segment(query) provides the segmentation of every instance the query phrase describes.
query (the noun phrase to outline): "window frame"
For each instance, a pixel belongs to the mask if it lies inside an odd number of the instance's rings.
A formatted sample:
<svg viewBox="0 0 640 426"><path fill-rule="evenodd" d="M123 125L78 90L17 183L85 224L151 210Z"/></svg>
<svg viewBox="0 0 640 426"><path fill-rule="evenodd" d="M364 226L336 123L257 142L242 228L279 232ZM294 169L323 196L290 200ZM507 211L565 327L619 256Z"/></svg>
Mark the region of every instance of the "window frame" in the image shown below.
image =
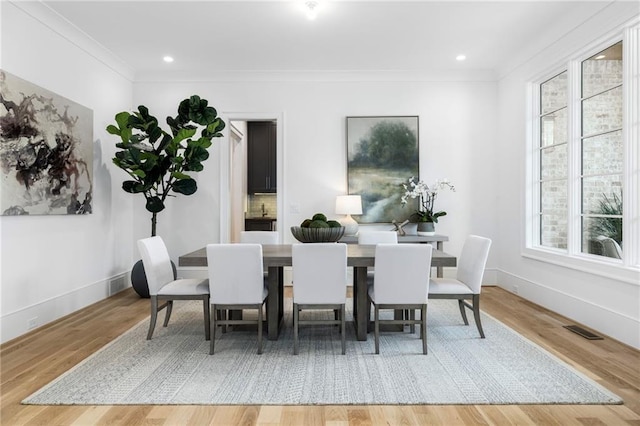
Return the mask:
<svg viewBox="0 0 640 426"><path fill-rule="evenodd" d="M527 140L524 233L522 252L523 257L639 285L640 257L640 150L638 144L639 123L638 114L640 95L639 71L640 67L640 25L637 19L625 27L597 40L554 65L530 81L527 86L528 97L527 110ZM623 127L622 131L623 145L623 233L626 237L622 260L582 252L582 211L581 166L582 162L581 147L582 138L581 119L581 101L582 62L622 40L623 45ZM568 207L567 216L567 249L554 248L541 245L540 207L541 125L540 89L541 84L567 70L567 186Z"/></svg>

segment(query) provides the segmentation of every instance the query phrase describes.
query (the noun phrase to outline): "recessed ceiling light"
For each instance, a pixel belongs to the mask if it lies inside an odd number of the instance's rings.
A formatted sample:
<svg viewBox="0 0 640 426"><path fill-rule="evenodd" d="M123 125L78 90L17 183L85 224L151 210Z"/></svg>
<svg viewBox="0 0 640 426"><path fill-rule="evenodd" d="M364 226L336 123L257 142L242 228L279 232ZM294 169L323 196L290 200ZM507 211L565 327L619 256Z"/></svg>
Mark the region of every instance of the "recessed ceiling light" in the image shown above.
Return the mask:
<svg viewBox="0 0 640 426"><path fill-rule="evenodd" d="M607 56L603 54L599 55L594 58L597 60L603 59Z"/></svg>
<svg viewBox="0 0 640 426"><path fill-rule="evenodd" d="M305 1L304 2L304 7L306 15L309 20L315 20L318 14L318 10L321 6L320 2L317 0L307 0Z"/></svg>
<svg viewBox="0 0 640 426"><path fill-rule="evenodd" d="M174 58L170 56L164 56L163 59L164 62L170 63L174 61Z"/></svg>
<svg viewBox="0 0 640 426"><path fill-rule="evenodd" d="M464 61L466 58L466 56L462 54L461 54L457 56L456 55L456 60L459 61Z"/></svg>

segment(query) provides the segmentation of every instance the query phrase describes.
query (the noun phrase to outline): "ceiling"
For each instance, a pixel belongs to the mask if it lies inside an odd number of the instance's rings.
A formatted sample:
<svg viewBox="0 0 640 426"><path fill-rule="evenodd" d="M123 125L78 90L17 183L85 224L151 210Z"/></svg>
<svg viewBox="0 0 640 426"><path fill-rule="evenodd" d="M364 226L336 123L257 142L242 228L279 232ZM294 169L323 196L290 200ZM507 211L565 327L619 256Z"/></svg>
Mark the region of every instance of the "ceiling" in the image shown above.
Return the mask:
<svg viewBox="0 0 640 426"><path fill-rule="evenodd" d="M500 73L516 65L525 52L536 53L611 3L595 1L498 1L354 1L336 0L323 2L315 20L308 20L304 12L304 0L260 1L62 1L52 0L43 3L109 50L134 70L137 76L147 73L179 72L184 73L198 72L313 71L405 71L490 70ZM176 60L168 65L162 59L166 55L172 55ZM465 62L455 61L458 54L466 54Z"/></svg>

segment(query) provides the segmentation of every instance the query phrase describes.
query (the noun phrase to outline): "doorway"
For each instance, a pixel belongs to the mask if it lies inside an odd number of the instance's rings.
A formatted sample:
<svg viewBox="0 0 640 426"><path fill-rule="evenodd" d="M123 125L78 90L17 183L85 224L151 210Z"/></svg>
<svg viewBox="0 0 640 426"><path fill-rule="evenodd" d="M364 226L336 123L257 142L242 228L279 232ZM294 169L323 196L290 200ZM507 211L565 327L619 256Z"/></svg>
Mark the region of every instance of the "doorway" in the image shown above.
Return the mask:
<svg viewBox="0 0 640 426"><path fill-rule="evenodd" d="M283 159L283 119L281 113L228 113L224 115L228 128L226 140L221 146L220 157L220 243L239 242L239 235L241 230L245 229L245 218L254 218L256 226L266 226L266 220L272 221L276 231L280 233L280 237L282 241L283 199L282 183L284 174ZM270 190L262 192L249 189L247 160L248 154L249 122L272 122L275 127L275 176L267 182L272 185L274 178L276 183Z"/></svg>

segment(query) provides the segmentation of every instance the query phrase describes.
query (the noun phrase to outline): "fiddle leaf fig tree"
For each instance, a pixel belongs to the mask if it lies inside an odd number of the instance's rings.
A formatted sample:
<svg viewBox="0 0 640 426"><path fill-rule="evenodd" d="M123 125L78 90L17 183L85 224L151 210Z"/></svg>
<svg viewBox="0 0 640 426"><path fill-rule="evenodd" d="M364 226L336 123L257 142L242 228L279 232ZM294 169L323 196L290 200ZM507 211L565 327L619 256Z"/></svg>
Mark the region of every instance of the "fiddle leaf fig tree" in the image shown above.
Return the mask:
<svg viewBox="0 0 640 426"><path fill-rule="evenodd" d="M111 134L119 136L121 141L115 145L121 150L116 152L113 163L127 173L131 179L123 182L122 187L125 192L144 194L146 201L146 209L152 213L152 221L151 235L156 236L157 214L165 209L165 199L172 193L191 195L197 191L197 183L189 173L204 170L203 162L210 156L207 150L211 145L213 137L221 137L225 124L214 108L208 105L208 101L195 95L180 102L177 117L167 117L166 121L170 129L170 134L158 126L158 119L149 114L148 108L142 105L134 112L120 112L115 117L116 125L110 125L105 129Z"/></svg>

